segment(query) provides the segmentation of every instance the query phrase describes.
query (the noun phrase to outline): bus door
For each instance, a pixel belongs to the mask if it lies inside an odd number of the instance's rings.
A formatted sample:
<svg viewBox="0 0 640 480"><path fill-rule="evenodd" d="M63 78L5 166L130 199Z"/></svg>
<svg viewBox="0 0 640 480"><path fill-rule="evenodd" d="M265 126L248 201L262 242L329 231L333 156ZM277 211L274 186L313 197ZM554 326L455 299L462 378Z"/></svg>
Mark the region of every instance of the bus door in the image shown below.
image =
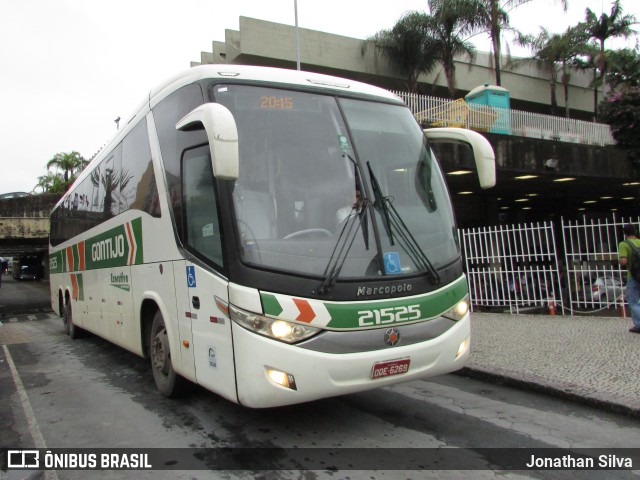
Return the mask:
<svg viewBox="0 0 640 480"><path fill-rule="evenodd" d="M193 265L188 267L196 274L188 280L196 283L191 290L192 331L193 335L196 376L199 384L218 393L231 400L237 401L235 378L231 323L225 311L228 305L228 282L206 270Z"/></svg>
<svg viewBox="0 0 640 480"><path fill-rule="evenodd" d="M182 375L193 381L196 381L192 328L192 316L190 302L190 285L187 274L186 261L182 260L173 262L177 315L177 332L173 333L179 335L178 341L174 345L180 349L180 360L182 364Z"/></svg>
<svg viewBox="0 0 640 480"><path fill-rule="evenodd" d="M197 383L233 401L237 401L236 393L231 324L226 312L228 291L228 282L206 269L187 261L184 265L181 273L176 269L176 277L183 276L187 302L182 310L179 306L181 344L185 340L190 341L190 349L182 345L182 355L183 367L186 368L186 362L190 361L194 364Z"/></svg>
<svg viewBox="0 0 640 480"><path fill-rule="evenodd" d="M233 351L230 322L225 311L228 300L228 281L219 272L224 270L223 244L218 209L218 200L212 168L209 146L204 146L186 150L182 155L183 227L184 244L187 250L202 261L185 261L183 270L176 270L176 276L181 275L184 279L182 288L186 287L185 319L181 320L181 335L188 336L182 330L190 323L192 336L191 343L195 374L198 383L236 402L236 393Z"/></svg>

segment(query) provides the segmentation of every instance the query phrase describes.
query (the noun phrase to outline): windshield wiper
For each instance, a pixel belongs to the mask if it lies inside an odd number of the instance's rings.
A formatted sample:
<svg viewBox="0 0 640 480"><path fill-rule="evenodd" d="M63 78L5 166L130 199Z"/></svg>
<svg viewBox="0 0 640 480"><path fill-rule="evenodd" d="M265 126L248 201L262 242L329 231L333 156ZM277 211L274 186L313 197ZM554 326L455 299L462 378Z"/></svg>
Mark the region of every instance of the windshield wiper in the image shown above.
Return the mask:
<svg viewBox="0 0 640 480"><path fill-rule="evenodd" d="M326 267L323 273L324 280L318 288L317 293L325 295L329 293L335 284L357 235L361 228L363 231L363 238L366 250L369 250L368 219L368 210L370 207L370 202L367 197L359 180L359 167L356 161L344 151L342 155L354 164L356 175L356 190L360 192L360 198L353 204L352 209L340 232L333 249Z"/></svg>
<svg viewBox="0 0 640 480"><path fill-rule="evenodd" d="M389 235L391 245L395 245L391 230L395 229L399 241L415 265L420 268L429 272L432 279L435 284L440 283L440 277L437 271L395 208L390 197L383 194L378 181L369 162L367 162L372 188L375 196L374 202L374 206L381 210L385 221L385 226Z"/></svg>
<svg viewBox="0 0 640 480"><path fill-rule="evenodd" d="M385 229L389 237L391 246L395 245L392 232L391 225L391 221L389 211L385 204L386 199L382 194L382 192L376 176L374 174L369 161L367 161L367 167L368 169L374 196L374 207L378 208L382 210L385 221Z"/></svg>
<svg viewBox="0 0 640 480"><path fill-rule="evenodd" d="M360 201L353 205L352 209L340 232L335 244L328 263L323 273L324 280L318 288L316 292L323 295L329 293L335 284L357 235L361 228L364 230L368 221L367 214L369 201L362 196ZM366 241L366 247L368 251L368 241Z"/></svg>

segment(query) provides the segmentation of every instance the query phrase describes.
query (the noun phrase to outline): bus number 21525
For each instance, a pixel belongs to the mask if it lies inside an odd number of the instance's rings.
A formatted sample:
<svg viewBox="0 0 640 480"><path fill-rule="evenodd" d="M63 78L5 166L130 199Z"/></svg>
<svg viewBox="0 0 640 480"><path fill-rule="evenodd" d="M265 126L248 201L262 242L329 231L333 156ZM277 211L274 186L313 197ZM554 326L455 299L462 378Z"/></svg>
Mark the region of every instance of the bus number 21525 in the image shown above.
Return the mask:
<svg viewBox="0 0 640 480"><path fill-rule="evenodd" d="M417 320L421 318L420 304L407 306L389 307L380 309L366 310L358 311L359 319L359 326L364 327L378 325L382 325L403 322Z"/></svg>

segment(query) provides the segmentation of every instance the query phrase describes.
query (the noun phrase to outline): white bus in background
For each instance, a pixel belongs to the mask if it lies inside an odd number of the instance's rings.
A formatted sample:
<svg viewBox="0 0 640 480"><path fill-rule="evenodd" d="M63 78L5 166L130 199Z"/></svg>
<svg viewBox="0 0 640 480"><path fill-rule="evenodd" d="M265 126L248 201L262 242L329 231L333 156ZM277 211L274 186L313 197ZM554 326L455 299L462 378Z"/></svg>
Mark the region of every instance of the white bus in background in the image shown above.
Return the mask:
<svg viewBox="0 0 640 480"><path fill-rule="evenodd" d="M177 396L190 381L244 406L259 407L293 404L451 372L462 367L469 352L468 290L451 202L440 167L426 140L462 142L472 147L483 187L495 183L494 153L486 140L476 133L454 128L422 131L407 107L396 96L374 86L313 73L258 67L216 65L195 67L152 90L129 122L81 175L52 211L50 253L52 304L72 338L87 330L150 360L156 384L163 396Z"/></svg>

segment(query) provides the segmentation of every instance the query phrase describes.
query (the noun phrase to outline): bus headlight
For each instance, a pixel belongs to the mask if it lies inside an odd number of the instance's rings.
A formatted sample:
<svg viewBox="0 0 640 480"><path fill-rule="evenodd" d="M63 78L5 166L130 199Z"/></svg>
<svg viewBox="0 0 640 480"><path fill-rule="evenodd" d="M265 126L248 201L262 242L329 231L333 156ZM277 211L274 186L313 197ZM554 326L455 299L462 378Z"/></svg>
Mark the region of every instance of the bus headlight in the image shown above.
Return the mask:
<svg viewBox="0 0 640 480"><path fill-rule="evenodd" d="M261 335L291 344L299 342L317 334L323 330L318 328L277 319L270 318L243 310L233 305L229 305L229 310L230 318L242 327Z"/></svg>
<svg viewBox="0 0 640 480"><path fill-rule="evenodd" d="M441 315L452 320L457 321L461 320L467 313L469 309L469 295L467 295L449 310Z"/></svg>

